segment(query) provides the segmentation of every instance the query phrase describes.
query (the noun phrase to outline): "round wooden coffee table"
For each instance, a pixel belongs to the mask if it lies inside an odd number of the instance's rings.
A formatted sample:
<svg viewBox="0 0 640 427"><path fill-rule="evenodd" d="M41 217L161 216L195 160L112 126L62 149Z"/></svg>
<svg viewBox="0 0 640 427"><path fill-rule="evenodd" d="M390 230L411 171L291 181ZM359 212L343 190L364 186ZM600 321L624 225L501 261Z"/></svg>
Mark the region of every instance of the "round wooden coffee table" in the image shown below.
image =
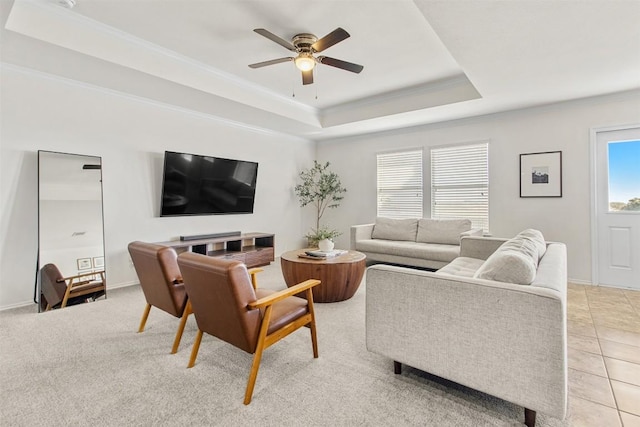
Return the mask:
<svg viewBox="0 0 640 427"><path fill-rule="evenodd" d="M286 285L290 287L309 279L320 279L321 284L313 288L313 296L314 302L336 302L346 300L352 297L357 290L364 274L366 255L356 251L349 251L342 255L335 257L323 259L312 259L299 257L300 254L305 254L306 248L287 252L281 255L281 266Z"/></svg>

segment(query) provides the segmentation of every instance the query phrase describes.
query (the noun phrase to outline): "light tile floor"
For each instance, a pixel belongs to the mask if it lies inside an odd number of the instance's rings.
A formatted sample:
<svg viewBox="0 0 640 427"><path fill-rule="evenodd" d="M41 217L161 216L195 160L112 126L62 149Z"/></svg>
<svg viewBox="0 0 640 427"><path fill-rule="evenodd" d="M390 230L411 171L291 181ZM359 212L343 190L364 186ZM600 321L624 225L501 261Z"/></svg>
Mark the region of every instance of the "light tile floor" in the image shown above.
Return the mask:
<svg viewBox="0 0 640 427"><path fill-rule="evenodd" d="M569 410L572 426L597 427L640 427L640 291L634 291L604 287L569 284L568 291L568 322Z"/></svg>

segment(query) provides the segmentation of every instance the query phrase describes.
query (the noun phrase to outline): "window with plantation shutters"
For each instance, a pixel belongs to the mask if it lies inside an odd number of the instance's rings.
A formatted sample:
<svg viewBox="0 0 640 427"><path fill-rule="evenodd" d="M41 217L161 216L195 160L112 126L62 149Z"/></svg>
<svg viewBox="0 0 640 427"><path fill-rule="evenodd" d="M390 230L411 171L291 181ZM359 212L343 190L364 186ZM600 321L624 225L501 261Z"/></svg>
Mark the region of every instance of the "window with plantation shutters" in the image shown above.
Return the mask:
<svg viewBox="0 0 640 427"><path fill-rule="evenodd" d="M438 148L431 149L431 217L436 219L459 218L467 218L471 220L474 228L481 228L488 232L489 218L488 142L470 145Z"/></svg>
<svg viewBox="0 0 640 427"><path fill-rule="evenodd" d="M423 193L422 150L377 154L377 216L395 218L418 218L423 216Z"/></svg>

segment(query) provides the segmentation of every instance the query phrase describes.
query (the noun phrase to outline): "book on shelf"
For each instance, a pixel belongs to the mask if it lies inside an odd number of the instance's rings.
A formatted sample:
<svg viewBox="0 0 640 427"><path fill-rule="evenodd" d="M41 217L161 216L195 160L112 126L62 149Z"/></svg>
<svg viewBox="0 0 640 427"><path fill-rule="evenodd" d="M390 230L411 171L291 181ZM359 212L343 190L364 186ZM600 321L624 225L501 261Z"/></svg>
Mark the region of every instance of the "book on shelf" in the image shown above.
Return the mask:
<svg viewBox="0 0 640 427"><path fill-rule="evenodd" d="M304 252L306 253L305 254L310 257L325 258L330 258L338 256L348 252L345 250L334 250L328 251L312 250L308 250Z"/></svg>

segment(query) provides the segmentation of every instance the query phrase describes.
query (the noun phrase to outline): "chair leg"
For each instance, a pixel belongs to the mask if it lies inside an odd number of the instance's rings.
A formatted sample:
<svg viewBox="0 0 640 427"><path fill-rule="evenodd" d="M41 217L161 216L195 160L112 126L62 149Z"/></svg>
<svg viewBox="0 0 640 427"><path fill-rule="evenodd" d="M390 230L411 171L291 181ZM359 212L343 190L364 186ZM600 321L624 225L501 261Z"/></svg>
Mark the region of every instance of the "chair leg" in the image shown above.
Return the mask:
<svg viewBox="0 0 640 427"><path fill-rule="evenodd" d="M178 329L175 336L174 343L172 349L171 354L175 354L177 352L186 324L188 317L191 312L191 305L188 299L183 311Z"/></svg>
<svg viewBox="0 0 640 427"><path fill-rule="evenodd" d="M140 323L138 331L139 333L144 331L144 328L151 309L151 305L147 303Z"/></svg>
<svg viewBox="0 0 640 427"><path fill-rule="evenodd" d="M246 405L250 404L258 372L260 366L261 358L264 347L264 342L258 343L258 347L255 352L251 369L249 378L246 389L244 401L243 403Z"/></svg>
<svg viewBox="0 0 640 427"><path fill-rule="evenodd" d="M68 300L70 296L70 292L72 288L73 280L71 280L71 281L67 286L62 302L60 308L65 308L67 304Z"/></svg>
<svg viewBox="0 0 640 427"><path fill-rule="evenodd" d="M535 426L536 418L536 411L531 410L527 408L524 409L525 419L525 425L528 427L533 427Z"/></svg>
<svg viewBox="0 0 640 427"><path fill-rule="evenodd" d="M194 366L197 356L199 349L200 344L203 336L203 332L199 328L193 345L191 354L188 366L188 368L192 368Z"/></svg>
<svg viewBox="0 0 640 427"><path fill-rule="evenodd" d="M317 340L317 334L316 329L315 320L313 317L310 326L311 336L313 351L314 358L318 358L319 356Z"/></svg>
<svg viewBox="0 0 640 427"><path fill-rule="evenodd" d="M248 405L251 401L256 379L260 365L262 353L265 347L265 343L273 306L271 304L266 308L264 317L263 317L258 340L248 381L243 404Z"/></svg>
<svg viewBox="0 0 640 427"><path fill-rule="evenodd" d="M308 303L308 309L311 316L310 328L311 336L313 351L314 358L319 358L317 339L317 335L315 319L315 313L314 309L312 289L310 288L306 290L306 295Z"/></svg>

